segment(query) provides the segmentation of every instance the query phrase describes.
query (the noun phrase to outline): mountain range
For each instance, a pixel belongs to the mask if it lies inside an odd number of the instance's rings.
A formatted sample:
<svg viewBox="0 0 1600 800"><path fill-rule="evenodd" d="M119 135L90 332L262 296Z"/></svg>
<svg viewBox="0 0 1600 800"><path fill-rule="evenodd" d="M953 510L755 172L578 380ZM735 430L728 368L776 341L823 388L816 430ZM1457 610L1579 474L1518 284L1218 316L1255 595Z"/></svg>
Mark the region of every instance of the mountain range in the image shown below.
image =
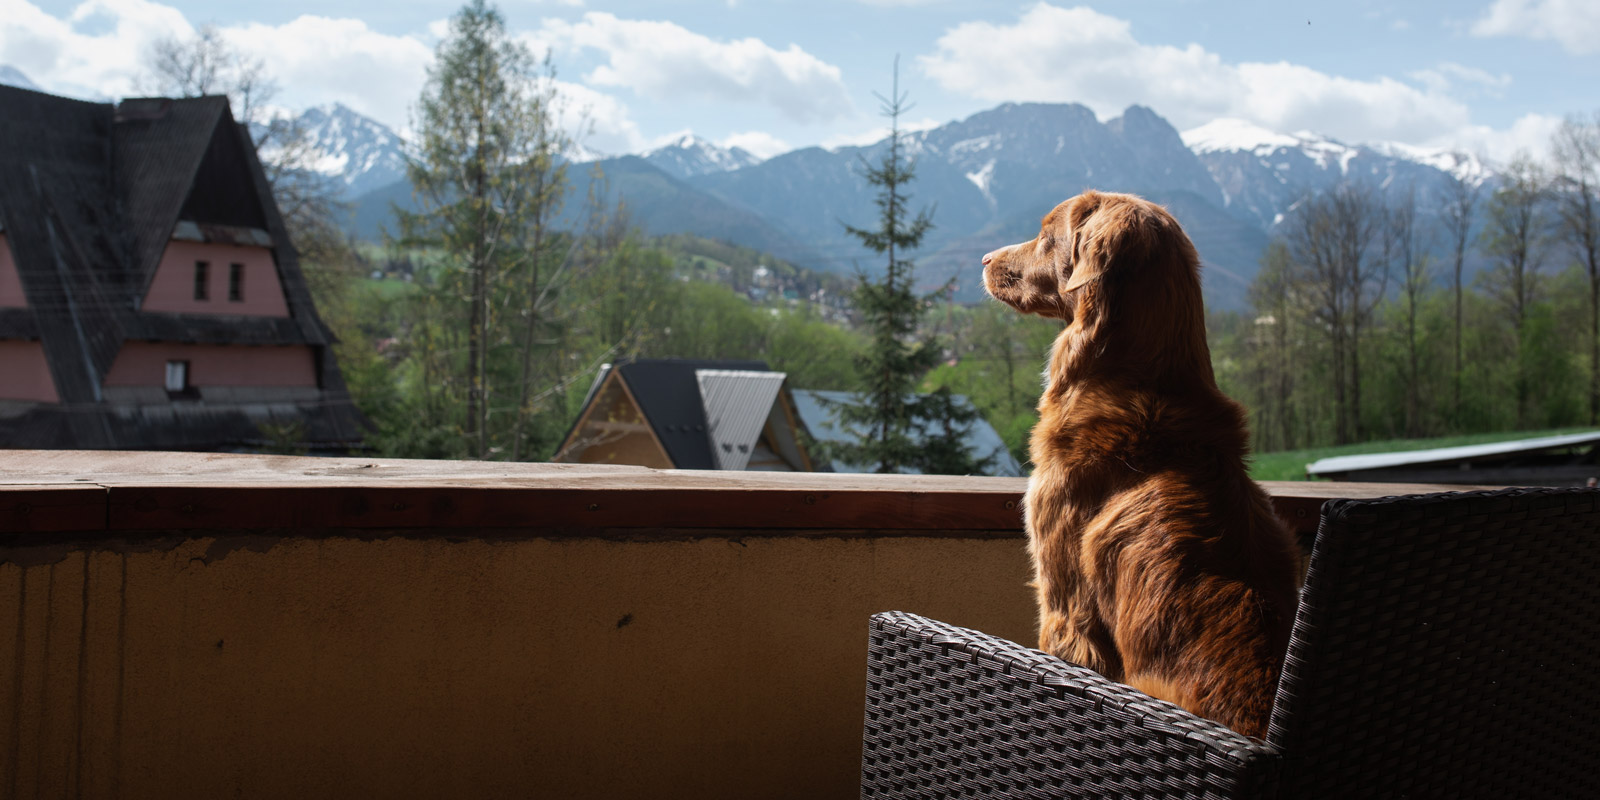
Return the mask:
<svg viewBox="0 0 1600 800"><path fill-rule="evenodd" d="M1208 300L1214 305L1240 309L1267 243L1303 195L1347 179L1364 180L1389 192L1414 191L1422 213L1441 206L1444 193L1455 181L1494 182L1494 173L1473 156L1388 143L1352 145L1310 132L1281 133L1226 118L1181 133L1153 110L1136 105L1105 122L1079 104L1007 103L960 120L905 136L905 145L916 166L912 205L932 208L934 225L915 254L920 280L931 288L954 278L961 299L978 296L978 257L997 246L1033 237L1042 216L1058 202L1087 188L1136 193L1167 206L1184 225L1202 255ZM835 272L872 271L878 260L846 232L843 224L870 225L876 213L874 189L865 182L864 166L883 157L888 140L862 147L803 148L766 159L686 133L643 154L598 159L576 152L568 171L573 186L560 219L574 223L599 165L608 200L625 199L634 223L649 234L688 232L766 251L801 266ZM345 225L354 236L376 240L392 223L392 205L415 208L405 176L404 139L376 121L338 104L306 109L295 120L319 153L312 166L336 185L351 209ZM27 82L22 73L0 64L0 82Z"/></svg>
<svg viewBox="0 0 1600 800"><path fill-rule="evenodd" d="M1137 105L1104 122L1082 104L1007 104L906 137L905 145L916 166L912 206L933 208L934 226L915 255L920 280L931 287L955 278L958 298L978 296L978 257L994 247L1032 237L1042 216L1059 201L1088 188L1136 193L1167 206L1184 225L1203 257L1208 300L1219 307L1240 308L1266 245L1303 194L1352 178L1394 191L1414 190L1420 209L1437 208L1453 181L1492 182L1494 173L1472 156L1394 144L1350 145L1311 132L1279 133L1227 118L1181 133L1153 110ZM871 224L875 193L865 180L864 165L881 159L888 141L860 147L802 148L764 160L688 134L641 155L600 159L610 199L624 198L636 224L649 234L688 232L762 249L802 266L836 272L871 271L877 260L845 231L844 223ZM335 159L348 186L372 185L391 175L396 182L365 194L350 191L352 233L373 238L390 216L390 203L410 206L410 194L392 160L372 159L367 149L363 158ZM571 221L592 177L587 165L573 164L568 173L574 185L564 217ZM378 165L359 175L347 171L356 163Z"/></svg>

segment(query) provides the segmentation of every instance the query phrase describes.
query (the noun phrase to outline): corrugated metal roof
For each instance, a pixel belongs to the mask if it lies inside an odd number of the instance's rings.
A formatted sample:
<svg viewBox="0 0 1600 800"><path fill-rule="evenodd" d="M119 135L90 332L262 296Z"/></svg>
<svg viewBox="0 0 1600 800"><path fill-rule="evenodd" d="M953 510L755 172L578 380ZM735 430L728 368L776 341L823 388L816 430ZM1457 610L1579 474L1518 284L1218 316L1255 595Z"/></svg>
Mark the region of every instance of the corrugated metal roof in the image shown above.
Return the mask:
<svg viewBox="0 0 1600 800"><path fill-rule="evenodd" d="M1533 438L1484 444L1410 451L1332 457L1319 460L1306 465L1307 474L1324 475L1402 466L1466 462L1491 456L1553 449L1600 442L1600 431L1585 433Z"/></svg>
<svg viewBox="0 0 1600 800"><path fill-rule="evenodd" d="M614 368L625 381L638 405L676 468L685 469L715 469L717 461L712 454L704 408L694 372L700 369L726 369L744 371L768 371L767 364L759 361L668 359L640 359L626 362L619 361Z"/></svg>
<svg viewBox="0 0 1600 800"><path fill-rule="evenodd" d="M697 369L695 374L704 407L713 454L720 470L745 470L751 454L772 411L774 402L787 376L782 372L707 369Z"/></svg>
<svg viewBox="0 0 1600 800"><path fill-rule="evenodd" d="M859 395L850 392L828 391L794 390L795 410L801 421L815 439L823 441L854 442L860 435L845 429L834 419L836 411L828 405L857 402ZM982 455L993 455L995 459L988 474L992 476L1019 477L1023 474L1020 466L1012 456L999 435L987 421L980 418L968 428L964 440L970 451ZM835 461L832 465L834 472L853 473L865 472L863 468ZM970 400L957 394L954 398L960 403L970 405ZM910 468L902 468L903 472L915 474L920 471Z"/></svg>

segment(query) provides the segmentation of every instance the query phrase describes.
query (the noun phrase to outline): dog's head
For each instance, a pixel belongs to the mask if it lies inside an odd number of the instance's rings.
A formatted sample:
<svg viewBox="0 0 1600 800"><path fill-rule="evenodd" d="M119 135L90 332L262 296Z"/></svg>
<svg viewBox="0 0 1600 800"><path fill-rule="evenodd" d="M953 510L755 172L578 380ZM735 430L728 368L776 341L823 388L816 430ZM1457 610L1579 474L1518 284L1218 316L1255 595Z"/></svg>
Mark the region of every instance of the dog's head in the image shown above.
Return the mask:
<svg viewBox="0 0 1600 800"><path fill-rule="evenodd" d="M1022 312L1066 321L1081 344L1100 339L1095 351L1140 359L1201 356L1209 372L1209 353L1205 349L1204 317L1196 250L1175 219L1164 208L1134 196L1090 191L1061 203L1044 218L1039 235L1032 240L996 249L983 257L985 287L990 295Z"/></svg>

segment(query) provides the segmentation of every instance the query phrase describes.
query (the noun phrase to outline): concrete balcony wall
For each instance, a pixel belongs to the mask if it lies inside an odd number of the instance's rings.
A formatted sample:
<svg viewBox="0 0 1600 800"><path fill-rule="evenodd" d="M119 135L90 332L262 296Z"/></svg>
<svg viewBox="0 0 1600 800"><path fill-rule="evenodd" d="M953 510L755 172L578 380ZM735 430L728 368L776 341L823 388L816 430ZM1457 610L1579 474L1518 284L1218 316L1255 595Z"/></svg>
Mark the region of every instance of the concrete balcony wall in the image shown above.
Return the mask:
<svg viewBox="0 0 1600 800"><path fill-rule="evenodd" d="M1035 615L1018 509L1022 480L894 476L736 475L570 465L506 465L170 454L0 452L0 640L15 644L0 665L0 795L151 797L839 797L857 794L869 614L901 608L1030 643ZM1300 521L1336 484L1279 489L1281 511ZM1372 495L1414 488L1361 485L1348 491Z"/></svg>

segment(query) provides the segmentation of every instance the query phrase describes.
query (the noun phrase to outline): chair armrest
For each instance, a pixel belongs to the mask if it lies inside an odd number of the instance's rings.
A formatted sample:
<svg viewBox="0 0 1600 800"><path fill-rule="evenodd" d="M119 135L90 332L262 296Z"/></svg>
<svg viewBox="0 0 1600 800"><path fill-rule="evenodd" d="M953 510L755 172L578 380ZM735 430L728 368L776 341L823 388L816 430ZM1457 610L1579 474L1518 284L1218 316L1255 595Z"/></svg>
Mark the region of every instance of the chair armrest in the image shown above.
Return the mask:
<svg viewBox="0 0 1600 800"><path fill-rule="evenodd" d="M1276 796L1280 759L1275 749L1086 669L1008 641L900 611L874 615L871 622L862 778L862 797L1062 797L1134 796L1154 798L1252 798Z"/></svg>

